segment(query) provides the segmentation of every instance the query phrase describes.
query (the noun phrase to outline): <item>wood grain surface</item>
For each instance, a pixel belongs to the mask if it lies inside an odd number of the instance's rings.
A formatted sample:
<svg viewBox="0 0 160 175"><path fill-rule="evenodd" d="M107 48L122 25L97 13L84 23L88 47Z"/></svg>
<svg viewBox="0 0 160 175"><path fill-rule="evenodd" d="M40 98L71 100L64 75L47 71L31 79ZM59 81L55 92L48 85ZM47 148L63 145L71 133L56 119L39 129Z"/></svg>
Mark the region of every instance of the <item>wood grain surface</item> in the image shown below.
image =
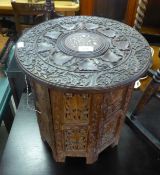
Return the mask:
<svg viewBox="0 0 160 175"><path fill-rule="evenodd" d="M38 121L42 140L48 143L52 150L53 156L56 162L64 162L66 157L86 157L86 164L92 164L98 159L98 155L106 148L111 145L115 146L118 144L122 127L124 122L125 116L132 92L133 88L133 84L126 86L120 87L104 92L91 93L83 91L76 91L72 92L67 90L63 91L59 89L48 88L34 80L32 80L32 90L34 91L35 101L37 112Z"/></svg>

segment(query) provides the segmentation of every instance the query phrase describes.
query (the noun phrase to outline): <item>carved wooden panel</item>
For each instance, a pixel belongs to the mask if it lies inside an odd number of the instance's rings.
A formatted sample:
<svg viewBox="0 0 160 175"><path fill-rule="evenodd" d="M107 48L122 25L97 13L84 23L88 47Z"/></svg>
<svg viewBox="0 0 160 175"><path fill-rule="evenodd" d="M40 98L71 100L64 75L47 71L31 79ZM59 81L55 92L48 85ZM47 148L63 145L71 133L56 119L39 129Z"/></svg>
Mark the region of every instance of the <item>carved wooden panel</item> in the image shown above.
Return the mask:
<svg viewBox="0 0 160 175"><path fill-rule="evenodd" d="M52 115L51 117L52 123L54 130L55 144L57 157L54 159L59 162L64 162L65 160L65 155L63 141L64 139L62 129L62 122L64 110L63 107L64 105L62 100L63 98L63 94L58 91L50 90L50 101L52 108ZM53 150L52 146L51 149Z"/></svg>
<svg viewBox="0 0 160 175"><path fill-rule="evenodd" d="M66 156L82 157L86 157L86 162L89 164L94 162L98 159L98 154L106 148L111 145L117 145L120 135L120 131L124 122L125 114L127 107L131 94L133 87L133 85L126 86L117 88L110 91L100 93L91 93L87 92L83 93L78 91L72 92L63 91L56 89L49 88L37 82L32 80L32 87L34 91L35 97L36 108L39 112L37 113L38 121L42 138L48 142L53 152L53 156L57 162L61 162L65 161Z"/></svg>
<svg viewBox="0 0 160 175"><path fill-rule="evenodd" d="M43 141L47 141L50 146L52 149L53 155L56 159L57 155L56 154L55 141L54 132L52 120L52 115L50 103L50 99L47 87L41 85L35 81L32 80L30 81L31 85L35 100L35 107L37 111L37 118L40 130L41 136Z"/></svg>
<svg viewBox="0 0 160 175"><path fill-rule="evenodd" d="M116 131L116 127L118 122L120 118L116 116L115 118L107 122L104 122L102 128L102 135L100 135L101 139L99 141L99 152L103 151L103 150L113 142L114 142L114 139Z"/></svg>
<svg viewBox="0 0 160 175"><path fill-rule="evenodd" d="M82 151L86 151L87 147L87 138L88 128L82 127L74 127L72 126L68 128L66 127L64 130L64 147L66 152L72 152L70 151L74 152L77 151L77 154Z"/></svg>
<svg viewBox="0 0 160 175"><path fill-rule="evenodd" d="M64 96L64 123L88 123L89 119L89 110L90 100L90 96L87 94L82 94L78 95L71 93L65 93Z"/></svg>

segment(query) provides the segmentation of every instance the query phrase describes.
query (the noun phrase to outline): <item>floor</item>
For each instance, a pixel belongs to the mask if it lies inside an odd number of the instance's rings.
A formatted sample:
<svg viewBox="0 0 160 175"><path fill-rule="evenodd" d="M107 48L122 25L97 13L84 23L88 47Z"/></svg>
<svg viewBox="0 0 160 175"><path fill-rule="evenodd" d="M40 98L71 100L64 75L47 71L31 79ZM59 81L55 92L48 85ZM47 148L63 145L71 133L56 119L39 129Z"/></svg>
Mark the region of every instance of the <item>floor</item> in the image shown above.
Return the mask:
<svg viewBox="0 0 160 175"><path fill-rule="evenodd" d="M99 157L97 163L93 166L85 166L83 159L73 158L67 158L66 162L65 164L56 166L56 170L57 174L63 174L68 175L77 174L86 174L86 175L90 174L94 175L101 174L106 174L106 170L108 175L118 174L119 175L129 175L127 174L134 175L160 175L160 155L155 151L132 130L125 124L125 125L122 131L122 135L118 147L111 149L106 149ZM141 120L145 126L147 126L150 131L156 136L160 139L160 128L159 130L160 122L160 114L159 105L160 101L156 99L152 99L146 107L143 113L139 116L139 120ZM3 125L0 129L0 155L1 157L7 138L7 134ZM132 99L131 106L135 104L135 102L139 97L139 93L135 92L134 98Z"/></svg>

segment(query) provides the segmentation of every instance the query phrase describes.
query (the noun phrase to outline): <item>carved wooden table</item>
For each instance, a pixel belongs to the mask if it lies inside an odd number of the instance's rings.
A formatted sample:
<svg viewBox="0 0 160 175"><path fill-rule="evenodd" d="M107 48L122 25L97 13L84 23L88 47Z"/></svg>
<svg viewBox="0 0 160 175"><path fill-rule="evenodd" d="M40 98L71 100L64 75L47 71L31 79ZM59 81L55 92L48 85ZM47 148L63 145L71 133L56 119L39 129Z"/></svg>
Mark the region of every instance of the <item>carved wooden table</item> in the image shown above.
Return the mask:
<svg viewBox="0 0 160 175"><path fill-rule="evenodd" d="M135 30L119 22L103 18L93 17L84 17L67 17L48 21L37 26L28 31L21 37L17 43L16 52L16 57L20 66L28 76L31 82L35 97L35 104L37 111L38 121L42 139L48 143L52 150L54 159L58 162L64 162L66 156L86 157L86 162L89 164L96 161L100 152L110 145L114 146L118 144L121 129L124 121L127 108L133 88L134 83L148 68L150 64L150 59L151 55L149 46L145 39Z"/></svg>

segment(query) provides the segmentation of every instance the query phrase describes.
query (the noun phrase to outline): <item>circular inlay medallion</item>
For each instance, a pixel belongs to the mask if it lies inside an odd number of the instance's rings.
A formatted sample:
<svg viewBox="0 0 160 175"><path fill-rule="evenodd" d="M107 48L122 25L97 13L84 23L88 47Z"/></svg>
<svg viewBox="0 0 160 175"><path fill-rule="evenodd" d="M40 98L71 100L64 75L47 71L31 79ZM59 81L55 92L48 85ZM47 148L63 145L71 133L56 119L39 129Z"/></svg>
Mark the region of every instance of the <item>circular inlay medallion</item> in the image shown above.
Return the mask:
<svg viewBox="0 0 160 175"><path fill-rule="evenodd" d="M57 45L60 50L65 53L73 56L82 57L84 58L89 57L93 57L101 55L105 52L106 52L109 47L109 42L108 38L98 32L91 32L83 30L81 31L69 33L66 33L59 37L57 41Z"/></svg>

